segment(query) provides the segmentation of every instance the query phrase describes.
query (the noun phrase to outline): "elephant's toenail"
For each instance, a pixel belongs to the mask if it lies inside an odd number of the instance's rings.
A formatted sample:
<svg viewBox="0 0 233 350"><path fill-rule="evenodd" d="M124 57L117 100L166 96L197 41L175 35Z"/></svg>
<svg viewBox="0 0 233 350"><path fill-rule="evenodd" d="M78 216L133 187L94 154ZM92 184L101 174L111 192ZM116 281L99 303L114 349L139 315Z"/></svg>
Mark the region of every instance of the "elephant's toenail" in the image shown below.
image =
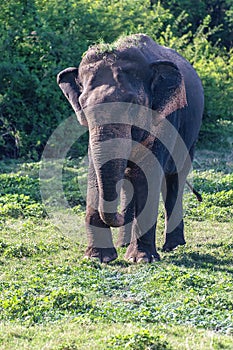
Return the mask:
<svg viewBox="0 0 233 350"><path fill-rule="evenodd" d="M149 259L147 258L139 258L137 261L137 263L149 263Z"/></svg>

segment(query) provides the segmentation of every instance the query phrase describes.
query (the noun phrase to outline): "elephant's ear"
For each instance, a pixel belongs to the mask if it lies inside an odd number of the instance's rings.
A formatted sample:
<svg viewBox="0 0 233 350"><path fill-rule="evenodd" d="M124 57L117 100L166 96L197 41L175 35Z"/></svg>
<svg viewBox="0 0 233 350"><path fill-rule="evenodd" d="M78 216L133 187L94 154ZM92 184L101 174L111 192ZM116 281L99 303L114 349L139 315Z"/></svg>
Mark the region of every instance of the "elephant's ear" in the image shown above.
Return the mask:
<svg viewBox="0 0 233 350"><path fill-rule="evenodd" d="M81 87L78 81L78 68L74 67L70 67L60 72L57 76L57 82L59 86L70 103L74 110L81 125L87 126L87 122L84 114L79 103L79 97L81 93Z"/></svg>
<svg viewBox="0 0 233 350"><path fill-rule="evenodd" d="M156 111L161 117L165 117L173 112L186 106L187 104L185 86L183 78L177 66L173 62L167 61L157 61L151 64L152 74L153 78L151 83L152 97L152 109Z"/></svg>

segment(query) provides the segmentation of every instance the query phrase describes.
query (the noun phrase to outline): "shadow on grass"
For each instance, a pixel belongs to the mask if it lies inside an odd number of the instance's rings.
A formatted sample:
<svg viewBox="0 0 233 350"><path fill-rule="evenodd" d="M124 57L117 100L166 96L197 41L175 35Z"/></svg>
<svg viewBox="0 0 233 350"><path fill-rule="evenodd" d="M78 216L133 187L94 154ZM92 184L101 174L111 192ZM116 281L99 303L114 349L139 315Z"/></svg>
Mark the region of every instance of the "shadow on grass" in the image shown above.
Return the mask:
<svg viewBox="0 0 233 350"><path fill-rule="evenodd" d="M189 268L194 268L198 269L203 268L224 272L231 273L232 275L233 271L233 258L229 257L230 258L222 258L224 257L218 258L213 255L208 253L191 252L189 253L183 253L179 255L168 257L168 256L164 259L168 260L172 260L171 263L177 266L183 266Z"/></svg>
<svg viewBox="0 0 233 350"><path fill-rule="evenodd" d="M129 262L122 259L118 259L114 261L109 264L110 265L116 267L124 268L128 267L133 266L133 264Z"/></svg>

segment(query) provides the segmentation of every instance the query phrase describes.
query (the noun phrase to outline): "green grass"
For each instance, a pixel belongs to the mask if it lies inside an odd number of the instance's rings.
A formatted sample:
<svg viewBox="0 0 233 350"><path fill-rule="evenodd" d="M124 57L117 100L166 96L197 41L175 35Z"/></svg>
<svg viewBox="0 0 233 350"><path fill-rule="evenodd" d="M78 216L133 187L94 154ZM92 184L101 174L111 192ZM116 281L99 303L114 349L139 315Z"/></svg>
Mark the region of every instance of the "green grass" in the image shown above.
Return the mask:
<svg viewBox="0 0 233 350"><path fill-rule="evenodd" d="M101 39L99 43L96 45L92 46L92 49L94 49L97 55L98 54L113 53L117 50L121 49L122 48L128 48L137 46L141 45L140 38L136 35L132 35L129 40L129 37L125 35L121 35L117 40L112 43L106 43ZM83 56L84 58L87 52L84 52Z"/></svg>
<svg viewBox="0 0 233 350"><path fill-rule="evenodd" d="M78 187L77 175L85 179L85 168L81 167L79 175L74 161L68 161L64 168L64 190L68 200L75 212L64 225L62 231L47 217L45 205L40 198L38 177L39 163L1 163L0 186L0 270L0 349L46 349L63 350L86 349L211 349L233 349L233 243L232 196L233 180L230 161L224 169L222 162L217 170L210 164L205 163L210 160L200 152L197 156L193 181L197 189L203 194L203 203L198 203L192 194L187 191L185 195L185 217L187 245L168 254L161 251L163 240L163 214L160 208L157 237L157 246L162 258L161 262L147 265L136 265L127 263L123 259L125 248L118 249L119 259L108 265L102 265L94 261L83 260L85 235L83 222L84 218L83 200L80 195L84 191ZM72 226L74 217L79 231L77 235L64 234L64 226L68 225Z"/></svg>

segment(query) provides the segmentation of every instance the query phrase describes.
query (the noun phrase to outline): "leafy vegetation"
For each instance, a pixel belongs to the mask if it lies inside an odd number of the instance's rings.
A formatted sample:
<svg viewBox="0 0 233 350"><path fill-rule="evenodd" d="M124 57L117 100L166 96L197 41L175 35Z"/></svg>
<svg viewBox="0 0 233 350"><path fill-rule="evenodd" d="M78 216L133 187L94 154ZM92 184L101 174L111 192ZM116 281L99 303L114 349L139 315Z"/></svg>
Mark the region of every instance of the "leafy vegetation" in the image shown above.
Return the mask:
<svg viewBox="0 0 233 350"><path fill-rule="evenodd" d="M134 333L135 334L120 335L113 337L109 340L109 349L111 349L115 347L124 349L127 348L127 349L142 350L146 348L157 350L168 350L172 348L169 345L166 341L162 341L160 336L155 336L150 334L148 330L144 330Z"/></svg>
<svg viewBox="0 0 233 350"><path fill-rule="evenodd" d="M233 181L233 177L232 173L226 173L222 170L215 172L213 168L208 170L195 170L192 175L195 188L202 193L203 202L199 203L193 195L187 190L184 195L185 199L185 215L190 219L192 218L201 221L208 219L224 222L230 222L233 217L233 210L232 206L233 200L233 192L232 187ZM38 165L41 164L37 162L33 171L33 163L25 163L21 165L19 163L14 173L7 174L7 173L0 174L0 209L1 217L24 218L31 217L44 218L46 215L46 200L42 201L40 191L40 185L38 177ZM78 160L66 160L64 164L63 175L63 188L66 199L73 212L78 214L85 209L85 201L87 174L87 169L83 165L81 161L78 167ZM163 209L161 206L159 214L163 219ZM3 172L5 167L5 163L2 163ZM30 174L26 174L27 169L30 169ZM54 189L51 194L54 198ZM55 181L53 178L49 181Z"/></svg>
<svg viewBox="0 0 233 350"><path fill-rule="evenodd" d="M0 80L0 158L23 158L38 160L50 135L57 126L73 112L56 85L56 74L65 67L78 65L83 54L89 46L99 42L113 42L121 35L143 32L149 35L160 44L169 46L179 51L194 65L202 79L206 97L206 102L203 127L200 139L202 143L216 139L216 131L222 133L222 120L231 120L232 116L231 102L233 97L232 82L233 63L232 58L232 2L228 0L215 1L203 0L193 3L185 0L159 1L138 0L136 7L134 1L102 0L78 0L47 1L41 0L23 1L8 0L0 3L0 45L1 49ZM80 157L85 151L86 137L76 152Z"/></svg>
<svg viewBox="0 0 233 350"><path fill-rule="evenodd" d="M1 49L0 80L0 218L0 350L23 349L79 350L84 349L152 349L169 350L198 349L233 349L233 270L232 247L233 215L232 102L233 95L232 84L232 0L215 1L203 0L192 2L184 0L137 1L137 7L133 1L101 0L47 0L11 0L0 3L0 45ZM56 127L73 112L56 85L56 74L65 67L78 65L84 52L94 43L112 43L120 36L140 32L147 33L160 44L169 46L179 51L194 65L202 79L205 91L206 101L204 119L193 172L189 180L202 195L204 201L200 204L187 188L184 196L187 245L168 254L162 252L164 215L162 204L159 209L157 244L162 261L147 265L134 265L124 261L125 248L118 248L119 258L108 266L83 259L86 241L84 222L85 210L86 172L85 157L87 150L87 132L72 146L62 167L62 184L61 189L70 208L60 208L55 216L49 210L49 202L53 203L56 192L56 176L46 178L49 194L45 199L39 174L43 163L39 160L48 139ZM117 240L117 229L113 237Z"/></svg>
<svg viewBox="0 0 233 350"><path fill-rule="evenodd" d="M1 210L8 206L21 205L20 214L7 210L0 217L0 264L1 268L0 291L0 349L24 348L29 349L41 349L45 347L56 350L79 349L160 349L168 350L189 348L204 349L231 349L233 344L233 292L232 227L232 189L233 185L231 152L226 154L224 161L223 154L215 152L210 159L207 151L198 151L194 164L196 169L193 173L193 184L203 195L203 203L198 203L193 195L187 190L185 194L185 215L187 246L180 248L169 254L161 251L163 240L163 211L161 206L158 224L157 245L162 258L162 262L145 265L136 265L128 263L123 260L125 248L118 249L119 257L116 261L108 265L102 265L94 261L89 261L82 258L85 250L84 210L83 189L86 170L82 163L67 159L63 168L63 188L74 213L68 224L77 228L76 234L70 234L67 224L61 226L48 215L46 204L39 196L38 174L40 163L25 163L1 162ZM34 211L30 211L32 201L35 205ZM83 181L76 181L79 176ZM12 201L14 195L16 200Z"/></svg>

